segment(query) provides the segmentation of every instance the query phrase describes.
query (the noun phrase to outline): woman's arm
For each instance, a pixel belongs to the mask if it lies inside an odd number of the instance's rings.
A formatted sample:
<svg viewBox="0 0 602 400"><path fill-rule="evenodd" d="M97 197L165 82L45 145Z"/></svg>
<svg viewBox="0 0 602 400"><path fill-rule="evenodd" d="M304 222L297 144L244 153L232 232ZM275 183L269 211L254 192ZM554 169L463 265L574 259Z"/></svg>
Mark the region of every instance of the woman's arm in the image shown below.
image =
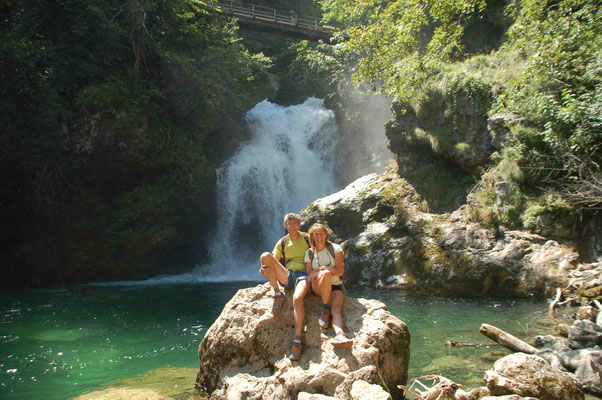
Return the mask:
<svg viewBox="0 0 602 400"><path fill-rule="evenodd" d="M335 254L335 264L334 273L340 277L344 275L344 255L343 251L341 251Z"/></svg>
<svg viewBox="0 0 602 400"><path fill-rule="evenodd" d="M319 270L313 270L312 263L310 262L306 262L306 271L308 275L308 282L310 282L316 277L319 272Z"/></svg>

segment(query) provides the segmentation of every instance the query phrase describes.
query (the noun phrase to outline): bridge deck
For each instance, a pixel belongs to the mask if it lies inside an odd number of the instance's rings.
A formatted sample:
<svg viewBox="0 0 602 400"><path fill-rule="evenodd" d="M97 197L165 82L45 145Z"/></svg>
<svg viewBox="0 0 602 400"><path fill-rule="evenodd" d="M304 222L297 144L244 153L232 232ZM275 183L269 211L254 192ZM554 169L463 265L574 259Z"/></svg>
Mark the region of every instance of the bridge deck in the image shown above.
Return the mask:
<svg viewBox="0 0 602 400"><path fill-rule="evenodd" d="M323 40L327 43L332 36L333 31L330 27L321 26L318 18L293 15L271 8L247 3L233 2L219 2L217 4L225 14L234 16L239 19L239 24L248 27L284 35L297 37L310 40Z"/></svg>

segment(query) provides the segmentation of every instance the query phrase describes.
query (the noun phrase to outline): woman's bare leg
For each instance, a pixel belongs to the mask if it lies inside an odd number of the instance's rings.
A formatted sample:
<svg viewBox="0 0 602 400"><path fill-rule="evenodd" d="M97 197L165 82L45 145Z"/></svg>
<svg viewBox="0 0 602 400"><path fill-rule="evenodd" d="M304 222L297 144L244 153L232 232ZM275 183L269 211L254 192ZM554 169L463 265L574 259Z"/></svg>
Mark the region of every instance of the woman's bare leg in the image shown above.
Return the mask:
<svg viewBox="0 0 602 400"><path fill-rule="evenodd" d="M332 273L325 271L321 271L317 277L312 280L312 289L314 293L320 296L323 304L329 304L330 300L332 286L331 281Z"/></svg>
<svg viewBox="0 0 602 400"><path fill-rule="evenodd" d="M311 283L313 292L321 297L322 306L321 313L321 317L320 325L323 329L327 329L329 322L330 313L328 305L330 301L331 292L332 286L331 281L332 273L325 271L321 271L317 277L313 279Z"/></svg>
<svg viewBox="0 0 602 400"><path fill-rule="evenodd" d="M342 313L342 308L344 300L343 292L339 290L336 290L331 292L330 298L331 302L332 324L334 330L335 335L341 333L339 332L344 332L344 327Z"/></svg>

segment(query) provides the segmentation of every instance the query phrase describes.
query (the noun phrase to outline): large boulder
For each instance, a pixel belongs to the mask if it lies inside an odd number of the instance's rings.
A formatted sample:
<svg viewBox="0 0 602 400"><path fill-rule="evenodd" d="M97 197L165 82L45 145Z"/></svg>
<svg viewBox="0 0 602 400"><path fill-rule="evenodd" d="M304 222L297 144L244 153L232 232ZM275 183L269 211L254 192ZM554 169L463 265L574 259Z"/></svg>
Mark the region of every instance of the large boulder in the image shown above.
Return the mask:
<svg viewBox="0 0 602 400"><path fill-rule="evenodd" d="M462 207L452 214L433 214L422 211L416 204L417 194L409 183L393 172L382 175L371 174L358 179L339 192L315 201L302 211L303 228L307 229L314 222L325 222L333 232L332 238L343 246L346 254L346 282L376 287L414 289L456 296L527 296L548 294L558 286L566 287L568 273L574 268L578 255L575 250L563 244L532 234L516 231L501 232L497 235L475 223L467 223L466 207Z"/></svg>
<svg viewBox="0 0 602 400"><path fill-rule="evenodd" d="M273 291L268 283L251 288L239 290L226 305L220 316L209 329L199 347L200 370L196 381L206 389L213 399L296 399L300 392L334 396L336 392L338 398L353 398L353 382L359 379L382 386L394 400L403 397L398 385L407 383L410 337L406 324L389 313L383 303L373 300L345 298L343 311L346 333L355 340L352 349L335 349L332 345L332 333L322 334L318 324L318 312L321 306L318 297L310 295L305 299L306 327L302 339L306 346L300 361L294 362L288 359L294 334L292 300L291 291L286 292L287 302L277 314L272 314Z"/></svg>
<svg viewBox="0 0 602 400"><path fill-rule="evenodd" d="M515 353L495 361L493 369L485 372L485 379L487 387L492 395L497 396L514 394L525 397L534 397L540 400L582 400L584 396L579 383L574 375L552 367L543 359L537 356L521 353Z"/></svg>
<svg viewBox="0 0 602 400"><path fill-rule="evenodd" d="M568 344L571 349L592 348L601 344L602 344L602 328L593 322L588 320L578 320L573 323L569 329Z"/></svg>

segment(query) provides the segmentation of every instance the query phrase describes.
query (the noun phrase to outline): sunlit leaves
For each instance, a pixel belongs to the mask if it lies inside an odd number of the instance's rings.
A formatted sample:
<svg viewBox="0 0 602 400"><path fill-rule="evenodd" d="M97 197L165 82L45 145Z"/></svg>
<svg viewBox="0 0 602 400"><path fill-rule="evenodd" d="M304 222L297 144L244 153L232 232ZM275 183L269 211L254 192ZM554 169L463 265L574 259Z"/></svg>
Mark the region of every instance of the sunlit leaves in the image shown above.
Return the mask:
<svg viewBox="0 0 602 400"><path fill-rule="evenodd" d="M600 130L602 115L598 112L601 106L599 94L602 81L600 62L602 55L602 10L595 0L570 0L547 2L529 0L522 2L516 23L509 31L510 41L506 46L520 49L527 62L522 79L508 91L504 108L518 112L528 117L526 123L539 126L544 135L543 140L551 151L560 152L568 151L598 158L597 148L602 139Z"/></svg>
<svg viewBox="0 0 602 400"><path fill-rule="evenodd" d="M482 0L459 0L449 1L427 0L406 0L386 1L366 0L362 1L342 0L325 0L321 3L326 11L325 19L345 28L344 45L351 52L358 55L359 59L353 79L357 85L368 82L384 92L401 100L408 100L412 95L413 89L428 76L434 74L442 64L463 55L461 42L464 24L471 15L484 9L486 3Z"/></svg>

